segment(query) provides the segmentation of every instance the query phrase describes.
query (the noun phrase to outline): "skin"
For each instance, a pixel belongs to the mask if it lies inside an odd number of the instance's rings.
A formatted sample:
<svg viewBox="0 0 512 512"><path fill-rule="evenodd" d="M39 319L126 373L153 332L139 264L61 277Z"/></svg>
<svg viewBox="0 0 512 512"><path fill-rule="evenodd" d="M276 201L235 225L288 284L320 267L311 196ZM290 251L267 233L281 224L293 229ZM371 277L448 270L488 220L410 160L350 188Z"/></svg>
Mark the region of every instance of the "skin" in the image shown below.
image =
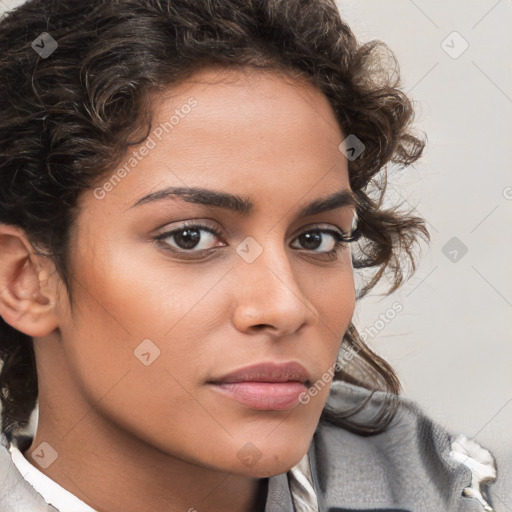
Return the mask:
<svg viewBox="0 0 512 512"><path fill-rule="evenodd" d="M199 103L101 200L89 189L80 199L81 211L72 235L71 272L75 303L73 307L50 259L36 255L23 230L0 224L0 314L10 325L34 338L40 390L38 428L31 446L23 453L30 463L95 509L112 512L150 510L251 511L265 494L264 478L286 472L305 456L330 389L326 386L306 404L279 411L258 411L222 395L205 382L259 361L296 361L305 366L315 383L335 364L341 341L354 312L355 296L350 246L342 247L334 260L321 256L334 246L332 235L323 234L321 247L307 250L297 237L308 226L350 231L354 210L346 206L309 217L297 218L299 207L342 189L350 190L347 161L338 148L344 137L326 97L310 84L274 71L205 69L153 101L154 126L165 121L192 96ZM247 218L235 212L171 198L130 208L139 198L169 186L195 186L249 197L255 206ZM152 241L155 235L176 228L189 219L223 230L221 238L201 230L200 248L212 248L211 254L185 258ZM31 457L42 442L49 443L59 457L45 469ZM235 249L250 235L264 251L250 264ZM147 367L133 353L146 338L161 352ZM249 467L237 455L249 442L257 448L260 460ZM166 238L167 247L184 250L175 239Z"/></svg>

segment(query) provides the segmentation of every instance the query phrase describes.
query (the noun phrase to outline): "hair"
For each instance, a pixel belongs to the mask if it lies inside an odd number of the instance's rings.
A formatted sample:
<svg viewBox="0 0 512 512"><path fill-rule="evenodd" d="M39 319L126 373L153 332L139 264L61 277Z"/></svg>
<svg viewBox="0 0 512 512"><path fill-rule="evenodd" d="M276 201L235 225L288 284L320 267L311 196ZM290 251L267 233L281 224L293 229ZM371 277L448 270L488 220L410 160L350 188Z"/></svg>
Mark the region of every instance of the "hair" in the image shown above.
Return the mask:
<svg viewBox="0 0 512 512"><path fill-rule="evenodd" d="M414 112L411 100L400 89L400 72L393 52L380 40L359 43L332 0L92 0L83 3L72 0L31 0L2 16L0 26L0 222L22 228L38 254L52 259L72 302L73 273L69 263L80 194L89 189L118 164L129 147L144 140L151 131L151 101L155 95L190 77L202 66L247 67L287 72L307 80L325 94L345 135L354 134L365 144L361 156L348 162L350 186L356 195L359 237L352 258L354 269L370 269L373 275L357 293L356 301L365 295L385 276L391 284L386 296L398 288L416 270L414 248L421 238L431 240L423 219L397 208L384 208L388 164L403 168L420 158L426 141L412 134ZM2 432L9 440L17 429L27 426L38 398L37 370L32 338L16 330L0 317L0 398L2 406ZM394 397L401 391L400 381L389 364L368 347L351 322L340 346L353 354L350 363L337 368L332 377L373 391L384 390ZM392 400L373 421L358 424L347 415L323 408L322 418L364 435L383 431L395 414L397 400ZM57 41L58 48L44 59L30 45L44 31ZM403 275L403 256L408 259L409 275Z"/></svg>

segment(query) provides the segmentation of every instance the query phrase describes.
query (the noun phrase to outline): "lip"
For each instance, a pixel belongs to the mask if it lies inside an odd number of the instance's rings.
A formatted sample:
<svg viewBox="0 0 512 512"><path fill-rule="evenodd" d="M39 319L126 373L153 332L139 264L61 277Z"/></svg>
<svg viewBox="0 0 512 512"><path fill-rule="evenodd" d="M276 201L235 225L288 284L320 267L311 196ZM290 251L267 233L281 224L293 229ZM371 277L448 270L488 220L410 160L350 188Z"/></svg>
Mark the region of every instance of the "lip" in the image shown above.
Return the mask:
<svg viewBox="0 0 512 512"><path fill-rule="evenodd" d="M310 377L306 369L299 362L285 362L283 363L269 362L258 363L238 369L218 379L210 381L217 384L222 383L246 382L250 381L259 382L282 382L295 381L303 383L307 383Z"/></svg>
<svg viewBox="0 0 512 512"><path fill-rule="evenodd" d="M307 370L300 364L296 362L277 363L273 362L263 362L238 369L220 378L207 382L216 390L226 396L233 399L250 408L260 410L284 410L295 406L299 401L300 395L306 391L309 386L310 379Z"/></svg>

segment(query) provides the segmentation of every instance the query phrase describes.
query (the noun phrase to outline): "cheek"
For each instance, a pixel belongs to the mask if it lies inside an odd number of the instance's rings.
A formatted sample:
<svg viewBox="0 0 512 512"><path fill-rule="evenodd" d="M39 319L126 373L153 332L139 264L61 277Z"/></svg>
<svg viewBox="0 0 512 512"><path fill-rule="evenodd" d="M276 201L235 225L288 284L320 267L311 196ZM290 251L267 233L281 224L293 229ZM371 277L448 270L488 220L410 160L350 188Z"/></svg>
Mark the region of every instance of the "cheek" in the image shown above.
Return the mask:
<svg viewBox="0 0 512 512"><path fill-rule="evenodd" d="M226 322L226 311L219 308L224 290L215 287L226 270L212 267L213 271L207 272L191 265L180 268L161 257L151 262L151 255L132 250L115 254L104 247L95 254L101 254L101 261L84 254L80 261L91 263L78 265L74 295L77 308L61 330L66 340L65 347L67 362L84 396L90 405L96 404L103 414L119 423L131 424L141 436L157 426L169 424L170 431L182 429L194 418L194 426L209 425L211 419L186 390L193 389L210 368L211 364L206 345L214 326L218 326L222 319ZM219 348L209 344L209 350L215 352Z"/></svg>
<svg viewBox="0 0 512 512"><path fill-rule="evenodd" d="M338 266L330 268L314 268L310 267L301 272L301 281L304 294L316 309L325 328L337 335L343 334L347 329L354 312L355 304L355 284L350 251L346 251L341 255Z"/></svg>
<svg viewBox="0 0 512 512"><path fill-rule="evenodd" d="M75 294L75 300L78 306L72 317L72 325L67 328L64 335L71 341L67 346L77 366L87 365L88 374L101 378L115 373L117 376L128 369L138 368L148 361L156 361L163 356L171 361L180 360L179 370L190 371L192 363L199 364L196 352L200 347L197 337L210 314L201 303L201 299L213 285L207 278L192 287L183 285L177 275L173 281L154 278L147 274L138 276L126 269L117 269L106 276L88 273L82 280L88 288L80 287ZM201 316L201 322L191 322L191 316Z"/></svg>
<svg viewBox="0 0 512 512"><path fill-rule="evenodd" d="M205 342L199 328L185 313L195 310L184 301L175 306L171 300L155 297L154 290L146 280L140 278L132 279L127 283L116 278L116 273L111 273L108 280L94 278L90 273L86 278L88 289L77 289L75 296L79 309L73 317L74 323L63 330L67 362L83 399L102 416L132 435L166 451L188 456L196 449L197 439L205 436L205 430L215 429L211 417L193 396L198 377L206 372L207 358L198 340ZM225 442L221 432L217 434L216 442L220 444ZM200 288L192 294L195 304L199 299ZM142 300L147 293L148 300ZM84 421L92 421L90 417Z"/></svg>
<svg viewBox="0 0 512 512"><path fill-rule="evenodd" d="M352 320L355 307L356 292L354 285L354 277L351 263L336 271L317 276L317 279L311 279L309 285L312 291L311 293L320 318L318 325L323 340L329 340L323 345L322 350L323 383L319 381L318 392L321 401L326 402L329 390L325 383L330 372L334 373L334 365L340 356L340 350L343 338Z"/></svg>

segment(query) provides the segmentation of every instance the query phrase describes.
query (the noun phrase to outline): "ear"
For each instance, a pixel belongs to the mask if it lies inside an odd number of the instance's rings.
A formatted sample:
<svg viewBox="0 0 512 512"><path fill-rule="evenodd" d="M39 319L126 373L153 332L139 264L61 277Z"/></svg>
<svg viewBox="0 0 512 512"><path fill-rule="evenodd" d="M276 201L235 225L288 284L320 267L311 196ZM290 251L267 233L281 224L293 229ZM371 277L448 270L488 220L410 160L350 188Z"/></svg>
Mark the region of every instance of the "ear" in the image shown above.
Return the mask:
<svg viewBox="0 0 512 512"><path fill-rule="evenodd" d="M6 322L17 330L33 337L40 337L48 335L58 327L58 320L55 310L57 295L57 289L55 282L57 274L50 258L35 254L34 250L24 231L20 228L0 223L0 315Z"/></svg>

